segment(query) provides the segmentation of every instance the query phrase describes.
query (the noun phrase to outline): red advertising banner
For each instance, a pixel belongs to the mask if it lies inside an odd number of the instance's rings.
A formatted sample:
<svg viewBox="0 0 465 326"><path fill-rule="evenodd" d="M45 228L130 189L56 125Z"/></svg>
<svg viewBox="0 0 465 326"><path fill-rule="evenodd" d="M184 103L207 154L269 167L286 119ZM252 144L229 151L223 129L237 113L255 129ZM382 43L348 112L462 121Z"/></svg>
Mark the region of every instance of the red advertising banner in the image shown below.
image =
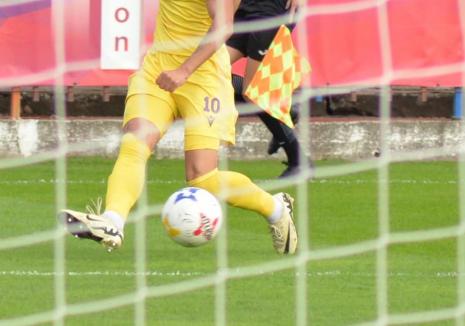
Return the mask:
<svg viewBox="0 0 465 326"><path fill-rule="evenodd" d="M461 86L464 61L465 23L460 20L459 0L310 0L300 14L306 16L295 29L294 38L299 50L313 65L311 81L313 87L340 86L375 86L384 84L426 86ZM63 77L65 85L92 86L125 86L131 70L101 70L101 35L102 5L100 0L65 0L64 18L55 13L51 0L32 0L28 2L21 1L16 4L0 4L0 87L43 85L52 85L60 71L64 71ZM142 54L150 46L158 3L154 0L143 0ZM57 55L63 48L66 62L57 62ZM63 40L57 31L57 27L63 29ZM234 67L236 72L240 72L242 68L240 64ZM126 19L118 18L123 22L130 16L120 16ZM111 11L103 15L115 15Z"/></svg>

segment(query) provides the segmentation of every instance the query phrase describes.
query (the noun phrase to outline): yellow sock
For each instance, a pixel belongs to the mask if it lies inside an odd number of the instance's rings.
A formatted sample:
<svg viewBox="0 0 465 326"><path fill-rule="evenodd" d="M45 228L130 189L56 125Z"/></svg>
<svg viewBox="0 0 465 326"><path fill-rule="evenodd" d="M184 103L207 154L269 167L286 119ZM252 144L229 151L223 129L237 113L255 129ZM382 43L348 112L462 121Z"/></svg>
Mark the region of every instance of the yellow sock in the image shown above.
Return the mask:
<svg viewBox="0 0 465 326"><path fill-rule="evenodd" d="M236 172L226 171L219 171L216 169L187 183L190 184L189 185L207 190L217 196L226 194L225 198L228 204L245 209L254 211L265 217L269 217L273 214L275 207L275 201L272 195L266 192L253 183L249 178L242 174Z"/></svg>
<svg viewBox="0 0 465 326"><path fill-rule="evenodd" d="M151 153L147 145L130 133L126 133L122 138L119 154L111 174L108 179L106 202L106 210L116 212L124 219L126 219L130 210L141 194L145 182L146 166L147 161Z"/></svg>

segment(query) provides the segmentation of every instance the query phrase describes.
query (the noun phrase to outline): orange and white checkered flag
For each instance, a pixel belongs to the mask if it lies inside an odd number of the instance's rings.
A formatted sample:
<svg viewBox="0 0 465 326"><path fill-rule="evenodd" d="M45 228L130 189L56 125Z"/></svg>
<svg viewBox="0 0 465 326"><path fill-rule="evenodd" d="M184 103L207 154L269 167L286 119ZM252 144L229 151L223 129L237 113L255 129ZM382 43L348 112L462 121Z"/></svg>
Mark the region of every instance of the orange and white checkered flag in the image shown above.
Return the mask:
<svg viewBox="0 0 465 326"><path fill-rule="evenodd" d="M290 114L290 110L292 102L292 95L294 90L301 85L304 74L310 73L311 69L310 64L298 54L293 44L290 31L286 26L282 25L279 29L251 82L247 88L245 94L250 100L272 116L280 120L290 127L294 127Z"/></svg>

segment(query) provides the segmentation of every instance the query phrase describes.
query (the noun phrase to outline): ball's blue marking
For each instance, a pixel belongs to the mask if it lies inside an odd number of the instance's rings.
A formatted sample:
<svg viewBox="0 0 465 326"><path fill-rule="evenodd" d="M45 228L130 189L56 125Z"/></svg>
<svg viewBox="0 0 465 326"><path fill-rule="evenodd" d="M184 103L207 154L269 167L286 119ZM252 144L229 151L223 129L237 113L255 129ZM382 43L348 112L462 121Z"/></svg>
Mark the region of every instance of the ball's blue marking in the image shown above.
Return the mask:
<svg viewBox="0 0 465 326"><path fill-rule="evenodd" d="M199 190L196 188L186 188L185 190L189 191L188 192L188 194L185 193L185 191L180 192L176 197L175 202L176 203L183 199L189 199L195 201L197 201L197 199L194 194Z"/></svg>

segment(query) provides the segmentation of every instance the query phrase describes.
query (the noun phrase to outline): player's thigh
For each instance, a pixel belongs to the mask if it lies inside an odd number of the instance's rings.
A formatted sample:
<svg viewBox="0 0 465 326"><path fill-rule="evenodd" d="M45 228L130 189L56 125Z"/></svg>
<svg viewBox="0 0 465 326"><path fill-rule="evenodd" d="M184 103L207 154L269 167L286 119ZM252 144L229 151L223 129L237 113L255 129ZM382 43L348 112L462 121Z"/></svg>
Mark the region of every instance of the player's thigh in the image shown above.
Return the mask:
<svg viewBox="0 0 465 326"><path fill-rule="evenodd" d="M153 147L166 132L175 119L176 110L173 102L150 94L133 94L127 97L126 102L123 124L125 131L129 131L135 133L141 140L145 140L151 148Z"/></svg>
<svg viewBox="0 0 465 326"><path fill-rule="evenodd" d="M177 115L177 109L171 93L167 92L159 87L155 82L156 78L163 69L171 69L170 62L166 62L169 57L161 54L148 52L144 59L142 66L138 71L130 76L129 80L125 111L123 124L124 126L130 121L137 118L146 120L155 125L162 135L165 133Z"/></svg>
<svg viewBox="0 0 465 326"><path fill-rule="evenodd" d="M218 149L220 141L231 144L235 144L235 125L237 118L237 112L234 102L234 92L232 86L230 71L227 77L205 75L204 84L188 82L175 92L174 97L180 115L183 119L185 124L185 150L210 149ZM203 137L199 141L198 136Z"/></svg>
<svg viewBox="0 0 465 326"><path fill-rule="evenodd" d="M248 35L246 34L234 34L226 41L226 45L228 53L230 58L230 62L233 63L240 59L241 58L246 56Z"/></svg>
<svg viewBox="0 0 465 326"><path fill-rule="evenodd" d="M231 65L233 63L234 63L245 56L243 52L242 53L239 49L229 46L228 44L227 48L230 58Z"/></svg>

